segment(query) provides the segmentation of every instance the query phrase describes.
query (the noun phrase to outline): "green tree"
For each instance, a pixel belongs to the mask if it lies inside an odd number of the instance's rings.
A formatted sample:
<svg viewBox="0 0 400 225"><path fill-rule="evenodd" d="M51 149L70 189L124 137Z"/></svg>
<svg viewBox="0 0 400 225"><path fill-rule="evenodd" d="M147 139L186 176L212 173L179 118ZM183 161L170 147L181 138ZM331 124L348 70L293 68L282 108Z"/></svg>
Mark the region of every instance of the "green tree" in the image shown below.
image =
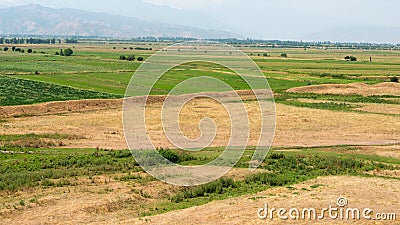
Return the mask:
<svg viewBox="0 0 400 225"><path fill-rule="evenodd" d="M64 50L64 55L67 56L72 56L74 52L73 51L71 48L68 48Z"/></svg>
<svg viewBox="0 0 400 225"><path fill-rule="evenodd" d="M396 77L393 77L390 79L392 83L393 82L398 83L399 82L399 78L395 76Z"/></svg>
<svg viewBox="0 0 400 225"><path fill-rule="evenodd" d="M145 59L142 57L138 57L137 60L139 61L143 61Z"/></svg>
<svg viewBox="0 0 400 225"><path fill-rule="evenodd" d="M346 55L345 60L350 61L357 61L357 58L353 56L347 56Z"/></svg>
<svg viewBox="0 0 400 225"><path fill-rule="evenodd" d="M32 53L34 51L32 49L28 49L27 51L28 53Z"/></svg>
<svg viewBox="0 0 400 225"><path fill-rule="evenodd" d="M7 51L10 49L8 47L3 47L5 48L2 50Z"/></svg>
<svg viewBox="0 0 400 225"><path fill-rule="evenodd" d="M127 58L128 61L134 61L135 60L135 56L133 55L129 55Z"/></svg>

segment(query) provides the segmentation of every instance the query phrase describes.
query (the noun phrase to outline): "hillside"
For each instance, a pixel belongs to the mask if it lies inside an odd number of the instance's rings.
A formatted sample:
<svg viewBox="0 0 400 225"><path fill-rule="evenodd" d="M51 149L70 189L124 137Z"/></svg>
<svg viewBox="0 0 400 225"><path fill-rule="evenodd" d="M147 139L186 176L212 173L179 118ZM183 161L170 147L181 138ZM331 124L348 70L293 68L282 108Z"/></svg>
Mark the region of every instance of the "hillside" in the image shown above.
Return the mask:
<svg viewBox="0 0 400 225"><path fill-rule="evenodd" d="M11 7L0 9L0 34L41 35L85 36L121 37L125 38L130 37L146 36L165 37L173 37L178 36L183 37L206 38L220 38L235 37L235 35L224 31L200 29L188 26L166 24L146 21L131 17L86 11L74 9L54 9L35 4L24 5L26 6Z"/></svg>

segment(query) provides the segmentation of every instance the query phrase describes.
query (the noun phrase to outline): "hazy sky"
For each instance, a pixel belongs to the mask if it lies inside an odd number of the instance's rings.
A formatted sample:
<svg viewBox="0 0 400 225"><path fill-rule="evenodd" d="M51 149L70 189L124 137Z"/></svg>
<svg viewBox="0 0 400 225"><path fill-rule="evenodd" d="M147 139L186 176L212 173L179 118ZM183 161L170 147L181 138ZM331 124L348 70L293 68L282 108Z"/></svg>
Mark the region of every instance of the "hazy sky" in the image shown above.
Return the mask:
<svg viewBox="0 0 400 225"><path fill-rule="evenodd" d="M400 1L396 0L125 0L132 6L133 1L142 1L154 4L161 5L183 10L197 11L209 15L216 23L209 23L209 28L224 28L229 31L239 33L246 37L272 39L301 39L308 40L325 36L323 34L343 32L342 36L346 37L345 33L356 27L360 30L371 27L387 29L385 35L390 35L390 29L396 29L400 31ZM0 0L0 6L20 5L30 3L36 3L57 8L66 7L108 12L126 14L127 10L124 4L112 4L116 1L94 0L70 0L66 1L48 0ZM393 39L398 37L387 37ZM367 39L358 41L369 41Z"/></svg>

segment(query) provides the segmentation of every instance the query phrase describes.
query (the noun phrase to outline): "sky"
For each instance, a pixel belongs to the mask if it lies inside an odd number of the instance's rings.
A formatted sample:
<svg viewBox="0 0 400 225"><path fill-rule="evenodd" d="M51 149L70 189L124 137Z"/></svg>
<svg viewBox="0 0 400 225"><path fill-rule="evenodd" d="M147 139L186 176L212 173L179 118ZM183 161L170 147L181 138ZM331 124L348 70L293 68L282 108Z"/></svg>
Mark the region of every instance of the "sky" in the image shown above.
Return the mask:
<svg viewBox="0 0 400 225"><path fill-rule="evenodd" d="M400 14L398 10L400 6L400 1L396 0L127 0L118 0L118 4L112 4L116 1L96 0L71 0L67 1L49 0L0 0L0 7L33 3L58 8L66 7L82 9L92 11L102 11L117 14L129 15L129 7L134 11L135 5L131 2L140 1L179 10L186 13L188 19L176 18L176 21L172 20L173 14L168 14L168 18L163 20L169 22L175 22L184 21L190 24L191 20L190 15L197 16L196 20L193 24L202 28L221 29L239 34L245 37L268 39L296 40L329 39L336 41L367 41L382 42L386 39L392 42L397 40L397 34L400 34ZM143 14L139 14L147 20L152 19ZM203 23L199 22L199 18L205 18ZM156 20L158 16L149 14ZM395 31L391 37L391 30ZM130 7L125 6L124 1Z"/></svg>

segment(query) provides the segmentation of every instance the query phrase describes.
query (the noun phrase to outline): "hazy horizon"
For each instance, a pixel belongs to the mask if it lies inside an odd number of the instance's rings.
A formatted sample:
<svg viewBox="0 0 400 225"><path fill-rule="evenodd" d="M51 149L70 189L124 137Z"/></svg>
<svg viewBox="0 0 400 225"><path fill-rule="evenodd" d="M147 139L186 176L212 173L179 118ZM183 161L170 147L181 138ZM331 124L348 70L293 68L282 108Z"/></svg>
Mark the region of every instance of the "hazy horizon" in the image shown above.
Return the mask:
<svg viewBox="0 0 400 225"><path fill-rule="evenodd" d="M317 41L375 42L380 43L385 42L400 43L400 15L396 12L400 5L400 1L388 0L379 2L371 0L337 0L333 1L319 0L272 0L268 1L252 0L245 1L235 0L193 0L189 1L167 0L136 0L130 1L116 0L111 3L107 1L99 1L89 0L84 2L75 0L68 1L32 0L0 0L0 7L23 5L34 3L55 8L73 8L136 17L144 20L193 26L205 29L218 29L238 34L246 38Z"/></svg>

